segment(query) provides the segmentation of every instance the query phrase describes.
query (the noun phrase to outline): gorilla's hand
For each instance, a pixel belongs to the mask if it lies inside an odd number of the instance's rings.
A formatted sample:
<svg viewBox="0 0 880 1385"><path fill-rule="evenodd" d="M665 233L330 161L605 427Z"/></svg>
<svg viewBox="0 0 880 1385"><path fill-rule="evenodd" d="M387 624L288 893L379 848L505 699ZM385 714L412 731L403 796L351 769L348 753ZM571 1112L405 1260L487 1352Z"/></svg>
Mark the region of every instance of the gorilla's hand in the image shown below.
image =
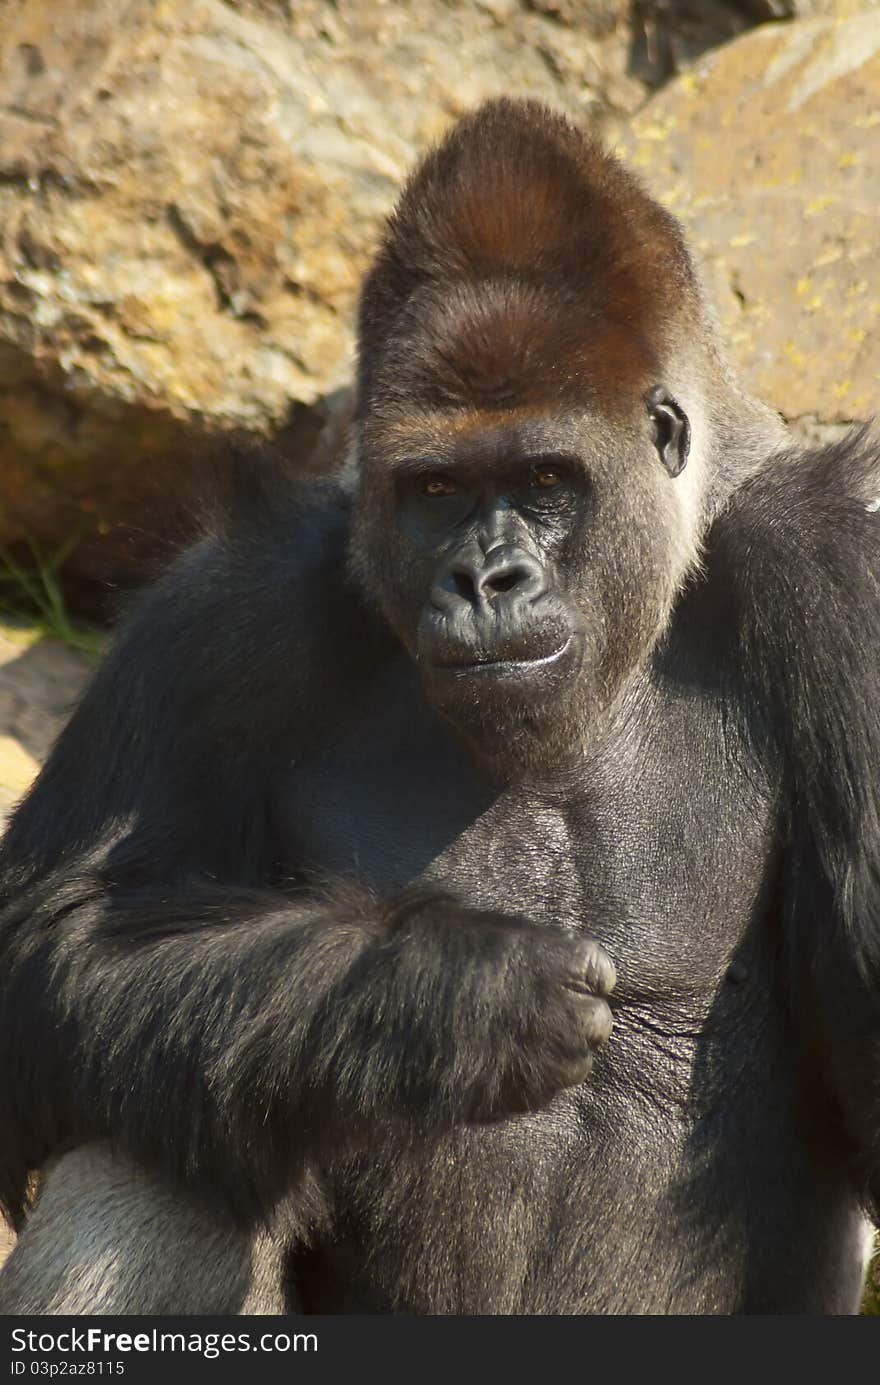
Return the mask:
<svg viewBox="0 0 880 1385"><path fill-rule="evenodd" d="M344 997L337 992L332 1012L345 1016L323 1072L335 1099L356 1118L380 1122L395 1113L429 1126L457 1121L493 1120L542 1106L560 1089L583 1081L590 1071L596 1049L608 1039L613 1021L605 998L616 983L613 963L597 942L553 926L537 926L521 918L465 908L450 898L435 895L403 897L347 976Z"/></svg>

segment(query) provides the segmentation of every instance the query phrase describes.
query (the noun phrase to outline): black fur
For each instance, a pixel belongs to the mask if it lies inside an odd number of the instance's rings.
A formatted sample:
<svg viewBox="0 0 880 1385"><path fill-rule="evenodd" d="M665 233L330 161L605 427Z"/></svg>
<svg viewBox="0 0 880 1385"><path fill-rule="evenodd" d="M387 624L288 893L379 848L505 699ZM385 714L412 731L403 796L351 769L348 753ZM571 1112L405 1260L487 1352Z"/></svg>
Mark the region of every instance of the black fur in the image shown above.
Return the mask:
<svg viewBox="0 0 880 1385"><path fill-rule="evenodd" d="M747 462L707 423L682 475L659 458L645 400L677 360L652 305L639 316L629 367L623 343L642 284L665 272L687 298L692 270L678 228L616 166L539 108L497 102L469 119L411 183L365 295L361 468L354 495L329 483L301 489L255 466L256 490L235 489L229 516L143 600L11 825L3 847L0 1194L13 1221L25 1219L27 1175L59 1150L103 1139L222 1222L274 1226L286 1206L288 1300L312 1311L508 1313L854 1311L863 1272L862 1208L880 1196L880 630L880 450L865 432L819 451L782 450L770 424L763 458ZM459 302L461 330L510 316L500 282L536 285L539 322L578 256L557 234L588 235L592 217L597 250L574 286L595 290L564 324L558 345L565 388L536 394L527 412L478 383L428 390L436 302ZM589 349L563 358L575 320L614 337L617 374L572 404ZM522 211L525 242L558 237L527 273L512 218L539 166L543 199L570 183L566 218ZM501 331L495 365L513 383L522 361ZM751 405L729 387L729 438ZM677 383L671 390L689 440L688 402ZM384 391L407 342L415 354ZM574 653L552 662L566 633Z"/></svg>

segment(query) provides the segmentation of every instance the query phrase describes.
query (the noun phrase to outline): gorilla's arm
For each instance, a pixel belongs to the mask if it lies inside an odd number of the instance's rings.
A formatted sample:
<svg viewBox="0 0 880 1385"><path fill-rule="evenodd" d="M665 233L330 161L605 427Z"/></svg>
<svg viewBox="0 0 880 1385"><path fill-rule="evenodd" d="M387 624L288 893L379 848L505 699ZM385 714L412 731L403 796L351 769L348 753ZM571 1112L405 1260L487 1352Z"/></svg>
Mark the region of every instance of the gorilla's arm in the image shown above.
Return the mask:
<svg viewBox="0 0 880 1385"><path fill-rule="evenodd" d="M782 458L747 485L717 529L727 571L737 574L733 595L738 613L743 668L751 702L744 714L777 769L783 809L781 902L784 951L793 1021L811 1066L825 1077L815 1084L817 1104L824 1098L837 1108L842 1135L853 1144L854 1172L880 1215L880 509L880 442L858 430L835 447L811 454Z"/></svg>
<svg viewBox="0 0 880 1385"><path fill-rule="evenodd" d="M246 1219L268 1210L296 1177L299 1160L326 1141L350 1139L362 1124L406 1118L431 1126L539 1105L563 1084L584 1074L585 1032L571 1023L577 999L565 984L599 982L588 943L573 951L570 936L464 910L438 897L402 898L395 908L352 895L298 903L279 894L207 886L119 886L103 870L76 863L16 898L4 917L5 1016L2 1048L5 1161L18 1146L10 1198L13 1203L23 1168L37 1166L58 1142L110 1135L137 1158ZM534 986L535 964L543 971L542 985Z"/></svg>
<svg viewBox="0 0 880 1385"><path fill-rule="evenodd" d="M358 661L378 657L344 587L337 518L329 510L302 526L289 514L283 534L258 521L191 553L148 598L100 672L10 828L1 857L0 1007L0 1196L14 1218L20 1211L26 1174L60 1146L108 1136L137 1160L246 1220L272 1206L322 1140L356 1137L362 1123L400 1118L431 1124L492 1116L543 1103L560 1086L586 1076L592 1044L608 1024L607 1007L592 994L609 980L600 950L561 931L468 911L439 896L380 901L346 887L321 900L273 886L272 833L267 805L273 769L352 686L324 687L315 646L338 641L356 682Z"/></svg>

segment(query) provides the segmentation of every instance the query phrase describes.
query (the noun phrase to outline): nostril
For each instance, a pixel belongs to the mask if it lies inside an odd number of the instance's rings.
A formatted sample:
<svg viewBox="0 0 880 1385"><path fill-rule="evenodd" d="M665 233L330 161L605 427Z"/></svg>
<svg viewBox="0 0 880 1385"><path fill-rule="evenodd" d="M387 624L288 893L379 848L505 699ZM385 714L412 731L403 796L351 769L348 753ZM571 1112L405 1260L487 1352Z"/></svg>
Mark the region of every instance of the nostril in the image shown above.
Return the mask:
<svg viewBox="0 0 880 1385"><path fill-rule="evenodd" d="M525 578L527 574L521 569L514 569L491 575L486 578L484 585L490 595L495 594L502 594L510 591L520 584Z"/></svg>
<svg viewBox="0 0 880 1385"><path fill-rule="evenodd" d="M476 588L472 577L465 571L460 569L452 572L451 576L453 587L457 595L469 602L473 602L476 596Z"/></svg>

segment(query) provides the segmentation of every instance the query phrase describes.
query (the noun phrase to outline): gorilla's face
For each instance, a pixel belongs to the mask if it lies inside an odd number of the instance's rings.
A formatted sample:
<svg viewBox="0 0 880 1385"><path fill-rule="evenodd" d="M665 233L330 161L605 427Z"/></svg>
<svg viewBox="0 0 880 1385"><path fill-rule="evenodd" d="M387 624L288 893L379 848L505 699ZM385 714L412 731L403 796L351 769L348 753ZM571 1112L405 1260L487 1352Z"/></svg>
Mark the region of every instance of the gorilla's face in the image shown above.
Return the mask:
<svg viewBox="0 0 880 1385"><path fill-rule="evenodd" d="M418 665L429 702L460 729L481 755L508 775L554 763L589 740L591 732L658 638L696 547L683 484L676 481L687 457L690 433L683 413L664 391L654 389L629 420L588 414L552 419L517 414L427 414L363 431L362 488L355 520L354 551L360 574L378 597L387 617Z"/></svg>

